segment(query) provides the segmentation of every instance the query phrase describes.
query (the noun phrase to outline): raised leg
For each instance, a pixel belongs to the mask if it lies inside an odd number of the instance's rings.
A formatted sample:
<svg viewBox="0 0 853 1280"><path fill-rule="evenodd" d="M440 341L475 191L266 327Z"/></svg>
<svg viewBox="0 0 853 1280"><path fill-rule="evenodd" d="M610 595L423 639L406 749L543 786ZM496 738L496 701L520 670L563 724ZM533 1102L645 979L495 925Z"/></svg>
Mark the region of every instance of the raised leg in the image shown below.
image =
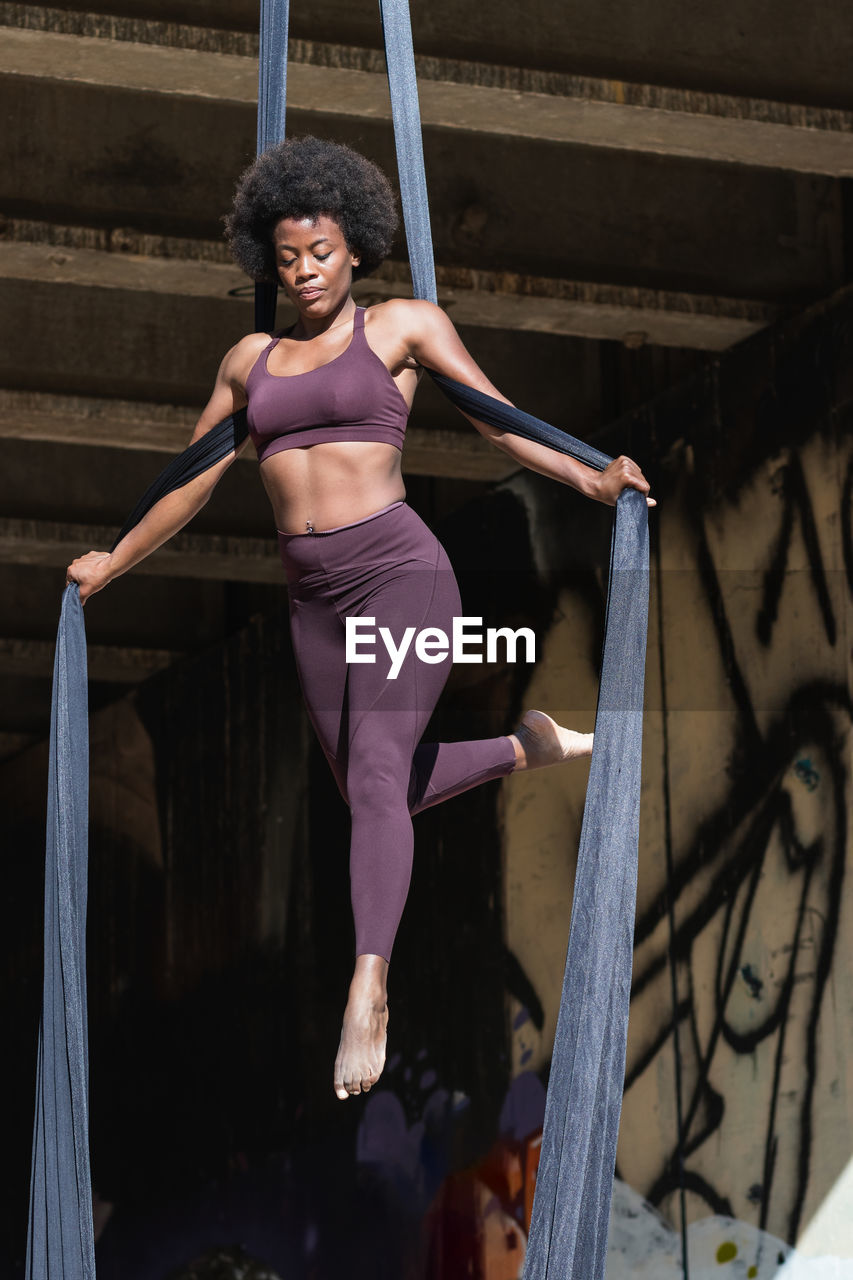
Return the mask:
<svg viewBox="0 0 853 1280"><path fill-rule="evenodd" d="M518 757L512 737L502 736L495 738L444 743L426 743L418 746L412 761L408 792L409 813L415 814L480 784L509 774L516 766Z"/></svg>
<svg viewBox="0 0 853 1280"><path fill-rule="evenodd" d="M593 734L576 732L562 727L543 711L527 711L513 734L496 738L448 743L428 743L419 745L414 754L408 792L409 810L413 815L484 782L513 772L535 769L589 755L592 749Z"/></svg>

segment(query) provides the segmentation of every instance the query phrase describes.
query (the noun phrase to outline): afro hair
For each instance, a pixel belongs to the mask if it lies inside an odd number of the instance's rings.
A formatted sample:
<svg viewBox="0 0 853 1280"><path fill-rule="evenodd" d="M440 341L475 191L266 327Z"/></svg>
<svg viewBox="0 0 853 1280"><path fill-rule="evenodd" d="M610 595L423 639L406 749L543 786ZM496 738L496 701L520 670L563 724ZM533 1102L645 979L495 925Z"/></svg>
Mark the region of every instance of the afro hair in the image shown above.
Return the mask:
<svg viewBox="0 0 853 1280"><path fill-rule="evenodd" d="M278 279L271 233L282 218L314 219L324 214L339 224L348 248L362 257L352 275L357 279L373 272L390 251L398 219L393 191L387 178L375 164L345 145L309 136L286 140L264 151L238 180L232 212L225 219L227 236L233 256L240 267L255 280L274 282Z"/></svg>

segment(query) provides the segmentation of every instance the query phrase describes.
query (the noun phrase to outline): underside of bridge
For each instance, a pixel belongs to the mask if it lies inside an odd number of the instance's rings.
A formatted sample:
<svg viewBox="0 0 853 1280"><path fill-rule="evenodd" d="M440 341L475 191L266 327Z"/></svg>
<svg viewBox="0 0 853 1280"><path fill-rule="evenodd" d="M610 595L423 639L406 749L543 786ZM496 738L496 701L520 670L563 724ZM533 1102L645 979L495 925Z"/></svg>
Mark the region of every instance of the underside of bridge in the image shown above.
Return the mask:
<svg viewBox="0 0 853 1280"><path fill-rule="evenodd" d="M830 295L851 278L849 177L853 172L853 20L845 0L805 5L747 0L716 6L661 0L533 0L525 5L415 0L413 14L440 299L487 374L517 404L586 437L720 352L797 308ZM0 273L3 283L0 397L4 465L0 471L0 746L7 757L45 732L52 645L64 564L75 555L106 544L167 456L184 446L225 349L252 327L249 283L231 263L221 232L236 176L254 155L258 6L251 0L102 0L49 6L3 1L0 42ZM103 703L182 655L214 644L282 590L269 515L253 461L236 465L190 530L87 608L93 704ZM288 131L345 140L395 172L379 20L373 0L295 2L292 7ZM507 462L425 386L417 398L404 460L410 499L427 517L439 515L507 474ZM411 290L401 240L388 263L356 291L366 304Z"/></svg>
<svg viewBox="0 0 853 1280"><path fill-rule="evenodd" d="M853 895L850 875L853 541L853 7L848 0L572 0L411 0L439 298L492 383L522 408L640 463L654 484L638 890L630 1025L608 1278L687 1276L683 1231L693 1280L730 1273L768 1280L790 1251L853 1259L853 1021ZM203 512L165 547L86 604L91 715L89 985L92 1167L101 1280L271 1275L385 1280L515 1280L529 1232L586 784L584 761L490 783L417 816L413 887L395 949L389 1058L379 1090L341 1106L329 1087L352 951L347 812L307 721L286 632L286 601L271 512L252 458L232 466ZM255 141L258 0L72 0L54 5L0 1L0 599L0 794L7 868L0 1023L7 1032L6 1193L0 1199L0 1280L22 1275L41 960L41 885L50 675L65 565L89 548L106 548L153 477L186 445L224 353L253 326L252 284L230 261L221 223ZM537 635L536 663L455 664L425 741L505 734L528 705L590 730L598 695L609 511L509 462L423 380L402 456L409 501L446 544L468 614ZM377 0L291 0L287 131L344 141L396 172ZM386 264L354 290L363 305L412 292L402 234ZM276 1271L219 1268L221 1244L237 1240ZM202 1254L220 1269L173 1269Z"/></svg>

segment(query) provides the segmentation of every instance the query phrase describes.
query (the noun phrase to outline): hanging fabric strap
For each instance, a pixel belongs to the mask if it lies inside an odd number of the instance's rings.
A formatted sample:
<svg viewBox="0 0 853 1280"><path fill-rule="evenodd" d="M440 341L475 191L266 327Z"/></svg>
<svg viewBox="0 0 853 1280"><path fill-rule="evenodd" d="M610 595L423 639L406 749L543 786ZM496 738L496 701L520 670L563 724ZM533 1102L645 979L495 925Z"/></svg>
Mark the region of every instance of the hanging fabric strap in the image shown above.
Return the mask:
<svg viewBox="0 0 853 1280"><path fill-rule="evenodd" d="M285 137L289 11L289 0L261 0L260 13L256 150L259 155Z"/></svg>
<svg viewBox="0 0 853 1280"><path fill-rule="evenodd" d="M157 501L186 484L227 456L231 451L237 451L248 435L247 410L243 408L221 421L170 462L147 489L120 530L112 546L112 551L129 531L136 526Z"/></svg>
<svg viewBox="0 0 853 1280"><path fill-rule="evenodd" d="M88 728L86 635L78 587L73 583L64 590L57 636L51 712L45 871L44 963L42 1010L39 1033L25 1280L95 1280L95 1266L88 1121L88 1040L85 971L88 849ZM284 136L289 0L261 0L257 150L261 151ZM240 446L248 433L245 409L224 420L171 462L150 486L122 528L113 548L159 499L190 481ZM255 286L255 329L262 332L274 328L276 285Z"/></svg>
<svg viewBox="0 0 853 1280"><path fill-rule="evenodd" d="M288 41L289 23L289 0L261 0L260 13L256 150L260 154L285 138ZM255 332L271 332L275 326L277 287L276 282L258 282L254 289Z"/></svg>
<svg viewBox="0 0 853 1280"><path fill-rule="evenodd" d="M544 1127L531 1226L523 1274L524 1280L603 1280L626 1052L636 893L644 673L648 602L648 527L645 497L628 488L617 501L613 527L605 635L594 744L581 834L567 957L547 1095ZM416 297L436 299L408 0L380 0L406 231ZM438 376L435 383L465 412L496 427L517 432L602 469L610 459L551 427Z"/></svg>
<svg viewBox="0 0 853 1280"><path fill-rule="evenodd" d="M86 642L78 588L75 584L64 590L55 655L50 729L47 827L46 832L43 1001L39 1034L26 1273L28 1280L94 1280L95 1268L88 1135L88 1062L85 935L87 887L88 733Z"/></svg>
<svg viewBox="0 0 853 1280"><path fill-rule="evenodd" d="M415 297L437 302L437 292L422 141L417 83L410 15L408 3L380 1L380 12L386 56L386 64L391 103L405 230Z"/></svg>

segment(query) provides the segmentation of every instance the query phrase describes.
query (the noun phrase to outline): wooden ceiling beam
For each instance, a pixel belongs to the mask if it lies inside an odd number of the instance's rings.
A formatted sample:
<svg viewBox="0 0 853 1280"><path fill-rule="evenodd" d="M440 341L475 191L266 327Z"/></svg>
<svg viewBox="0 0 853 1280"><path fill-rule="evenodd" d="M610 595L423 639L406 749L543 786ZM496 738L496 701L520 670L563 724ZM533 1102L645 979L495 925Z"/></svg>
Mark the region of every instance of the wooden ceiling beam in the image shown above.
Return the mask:
<svg viewBox="0 0 853 1280"><path fill-rule="evenodd" d="M499 69L461 62L443 72L453 79L431 79L428 67L421 66L420 99L424 128L528 138L541 141L836 176L853 176L853 112L577 77L566 77L562 92L537 92L495 86L482 80L501 80ZM65 80L77 83L246 104L256 102L257 76L254 58L241 55L9 27L0 38L0 74ZM389 121L390 107L384 76L375 70L359 70L358 49L318 60L316 47L305 41L307 60L289 62L288 99L291 111ZM376 51L366 51L368 66L376 66Z"/></svg>
<svg viewBox="0 0 853 1280"><path fill-rule="evenodd" d="M437 268L439 302L457 325L615 341L714 351L725 349L772 323L780 315L780 307L766 302L589 282L561 280L465 268ZM205 258L203 243L186 241L182 258L9 239L0 244L0 280L163 295L228 300L245 310L250 283L235 266ZM390 261L373 276L356 283L353 292L357 302L367 305L395 297L412 295L406 264ZM289 322L289 309L283 304L279 318L283 326ZM137 237L140 249L156 238ZM131 233L121 241L135 247Z"/></svg>

